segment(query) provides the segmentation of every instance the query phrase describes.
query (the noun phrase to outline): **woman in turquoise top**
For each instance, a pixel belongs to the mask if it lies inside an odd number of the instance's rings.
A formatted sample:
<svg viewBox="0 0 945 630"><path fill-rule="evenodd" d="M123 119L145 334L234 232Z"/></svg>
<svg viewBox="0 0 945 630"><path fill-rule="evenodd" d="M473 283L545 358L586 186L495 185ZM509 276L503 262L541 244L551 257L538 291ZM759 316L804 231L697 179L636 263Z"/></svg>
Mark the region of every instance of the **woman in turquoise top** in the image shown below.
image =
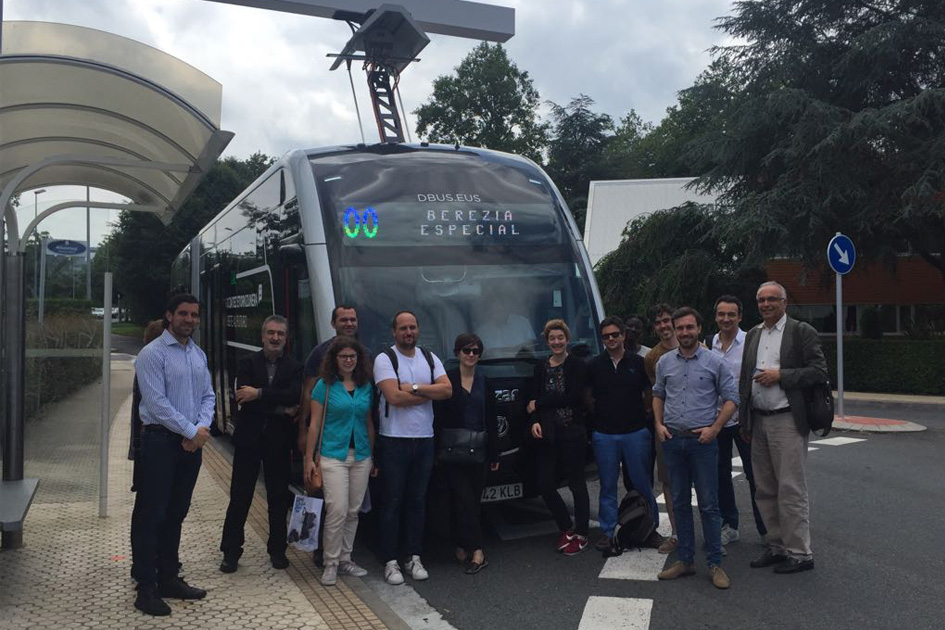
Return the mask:
<svg viewBox="0 0 945 630"><path fill-rule="evenodd" d="M363 500L372 468L372 455L375 435L370 413L373 399L373 386L366 351L357 340L347 337L339 337L330 346L321 365L320 378L312 391L311 424L307 439L305 462L306 483L311 483L318 468L321 472L326 512L323 533L324 571L320 581L326 585L335 585L338 575L366 576L367 572L350 559L358 524L359 510ZM315 456L316 442L320 435L320 445Z"/></svg>

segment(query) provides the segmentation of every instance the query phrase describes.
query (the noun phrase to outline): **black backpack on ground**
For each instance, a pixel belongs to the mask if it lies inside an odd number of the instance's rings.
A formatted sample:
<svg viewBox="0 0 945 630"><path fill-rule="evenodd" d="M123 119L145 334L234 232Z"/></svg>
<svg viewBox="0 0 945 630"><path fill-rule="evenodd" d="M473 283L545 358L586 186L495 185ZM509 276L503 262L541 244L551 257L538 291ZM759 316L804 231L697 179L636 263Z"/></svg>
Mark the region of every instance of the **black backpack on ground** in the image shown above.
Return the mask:
<svg viewBox="0 0 945 630"><path fill-rule="evenodd" d="M630 489L619 505L617 522L612 541L612 551L618 554L625 549L646 547L650 546L648 542L655 530L654 523L654 516L650 505L638 491Z"/></svg>

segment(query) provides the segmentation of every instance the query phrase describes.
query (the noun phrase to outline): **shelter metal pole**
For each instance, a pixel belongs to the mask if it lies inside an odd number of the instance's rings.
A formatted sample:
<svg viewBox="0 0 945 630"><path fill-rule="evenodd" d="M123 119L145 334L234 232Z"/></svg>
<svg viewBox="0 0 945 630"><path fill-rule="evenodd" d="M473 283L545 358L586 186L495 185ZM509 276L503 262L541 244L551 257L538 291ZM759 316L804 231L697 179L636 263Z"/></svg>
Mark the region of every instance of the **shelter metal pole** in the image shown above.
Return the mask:
<svg viewBox="0 0 945 630"><path fill-rule="evenodd" d="M41 328L44 324L45 291L46 275L46 268L47 254L46 250L47 242L47 238L43 237L40 242L41 249L40 260L39 298L38 309L38 322Z"/></svg>
<svg viewBox="0 0 945 630"><path fill-rule="evenodd" d="M86 221L87 225L86 236L87 236L86 243L86 300L92 300L91 289L91 241L90 218L90 191L90 187L86 186L87 191L86 200Z"/></svg>
<svg viewBox="0 0 945 630"><path fill-rule="evenodd" d="M103 518L107 517L108 482L109 448L110 422L110 396L111 364L110 360L112 328L111 316L112 308L112 272L105 272L104 279L103 349L102 366L103 391L102 404L100 459L99 506L99 516Z"/></svg>
<svg viewBox="0 0 945 630"><path fill-rule="evenodd" d="M7 481L18 481L24 478L24 400L25 378L25 281L24 253L10 252L5 255L4 276L4 300L6 307L6 316L4 320L4 369L6 380L5 412L2 480ZM22 546L22 529L14 531L3 531L0 545L4 548L16 548Z"/></svg>

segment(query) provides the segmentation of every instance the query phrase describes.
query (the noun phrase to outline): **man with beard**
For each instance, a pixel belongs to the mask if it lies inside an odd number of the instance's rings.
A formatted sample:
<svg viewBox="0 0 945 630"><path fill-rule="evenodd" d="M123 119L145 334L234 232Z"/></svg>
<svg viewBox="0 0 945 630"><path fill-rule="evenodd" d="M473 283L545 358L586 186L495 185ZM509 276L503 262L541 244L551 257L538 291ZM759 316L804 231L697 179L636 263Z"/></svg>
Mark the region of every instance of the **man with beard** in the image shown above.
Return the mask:
<svg viewBox="0 0 945 630"><path fill-rule="evenodd" d="M425 516L426 493L434 461L433 400L448 400L452 395L452 387L440 359L424 348L418 348L419 327L416 315L409 311L400 311L392 319L392 329L395 345L379 355L374 364L374 379L380 392L379 409L380 423L375 467L381 482L382 498L380 510L381 552L385 567L385 580L392 585L402 584L404 580L398 561L400 554L401 528L403 524L405 548L403 556L408 558L403 567L414 580L426 580L429 576L421 561Z"/></svg>
<svg viewBox="0 0 945 630"><path fill-rule="evenodd" d="M171 297L164 316L168 326L160 336L141 350L135 362L136 375L141 393L140 413L142 424L139 459L140 473L131 525L132 577L136 580L138 593L134 605L147 615L168 616L172 610L162 598L193 600L205 597L206 591L189 585L179 575L179 551L182 524L187 514L201 464L202 447L210 437L209 427L214 415L215 399L205 354L190 337L199 322L200 307L197 298L186 293Z"/></svg>
<svg viewBox="0 0 945 630"><path fill-rule="evenodd" d="M672 321L673 307L665 303L659 303L651 308L649 312L653 325L654 331L660 342L646 353L644 362L647 375L651 383L655 382L657 361L665 354L677 348L677 343ZM659 553L668 554L676 550L678 542L675 517L671 496L670 480L664 460L662 444L656 437L655 427L653 423L653 410L649 409L648 426L651 430L653 458L656 470L656 474L664 497L668 516L672 529L671 534L658 548Z"/></svg>
<svg viewBox="0 0 945 630"><path fill-rule="evenodd" d="M226 515L220 548L224 555L220 570L225 573L235 572L243 550L245 522L251 505L260 463L263 462L269 521L269 533L267 548L273 568L284 569L290 564L286 555L286 518L290 505L289 479L290 475L290 454L293 432L292 421L297 411L302 365L284 352L288 334L286 318L274 314L265 320L262 327L263 349L243 357L238 365L236 400L239 406L238 419L233 437L234 451L229 504Z"/></svg>
<svg viewBox="0 0 945 630"><path fill-rule="evenodd" d="M679 349L663 356L658 363L656 379L653 390L655 423L657 439L663 443L664 455L671 483L673 505L677 520L678 544L678 559L657 576L663 581L694 574L695 533L691 502L691 489L695 484L710 575L713 585L720 589L730 588L731 581L721 566L721 521L718 504L718 444L716 436L738 407L738 396L734 378L720 357L699 343L702 319L695 309L684 307L673 312L672 318Z"/></svg>

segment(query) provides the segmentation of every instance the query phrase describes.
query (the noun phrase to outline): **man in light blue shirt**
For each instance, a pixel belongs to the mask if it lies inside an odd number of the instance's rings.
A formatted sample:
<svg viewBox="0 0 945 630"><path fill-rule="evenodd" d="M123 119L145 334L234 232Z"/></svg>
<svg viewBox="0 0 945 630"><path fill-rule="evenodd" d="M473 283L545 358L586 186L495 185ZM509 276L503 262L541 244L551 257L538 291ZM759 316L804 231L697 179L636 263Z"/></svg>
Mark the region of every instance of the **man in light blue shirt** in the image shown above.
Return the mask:
<svg viewBox="0 0 945 630"><path fill-rule="evenodd" d="M141 471L132 518L131 535L133 563L132 576L138 583L135 607L151 616L167 616L172 610L161 598L202 599L207 591L188 585L179 575L179 550L182 523L187 514L201 464L201 449L210 436L209 429L214 414L215 402L206 356L190 337L199 322L199 305L196 296L181 294L170 299L165 314L167 328L161 336L142 349L135 362L136 375L141 393L140 415L143 423L138 464Z"/></svg>
<svg viewBox="0 0 945 630"><path fill-rule="evenodd" d="M712 584L723 590L732 585L721 565L721 521L718 504L718 445L716 437L737 408L738 395L734 377L721 358L700 344L702 318L693 308L682 307L671 315L679 348L662 356L656 366L656 381L653 388L656 437L661 441L669 476L678 537L678 560L658 575L658 579L667 580L694 574L695 534L691 503L691 486L695 484Z"/></svg>

